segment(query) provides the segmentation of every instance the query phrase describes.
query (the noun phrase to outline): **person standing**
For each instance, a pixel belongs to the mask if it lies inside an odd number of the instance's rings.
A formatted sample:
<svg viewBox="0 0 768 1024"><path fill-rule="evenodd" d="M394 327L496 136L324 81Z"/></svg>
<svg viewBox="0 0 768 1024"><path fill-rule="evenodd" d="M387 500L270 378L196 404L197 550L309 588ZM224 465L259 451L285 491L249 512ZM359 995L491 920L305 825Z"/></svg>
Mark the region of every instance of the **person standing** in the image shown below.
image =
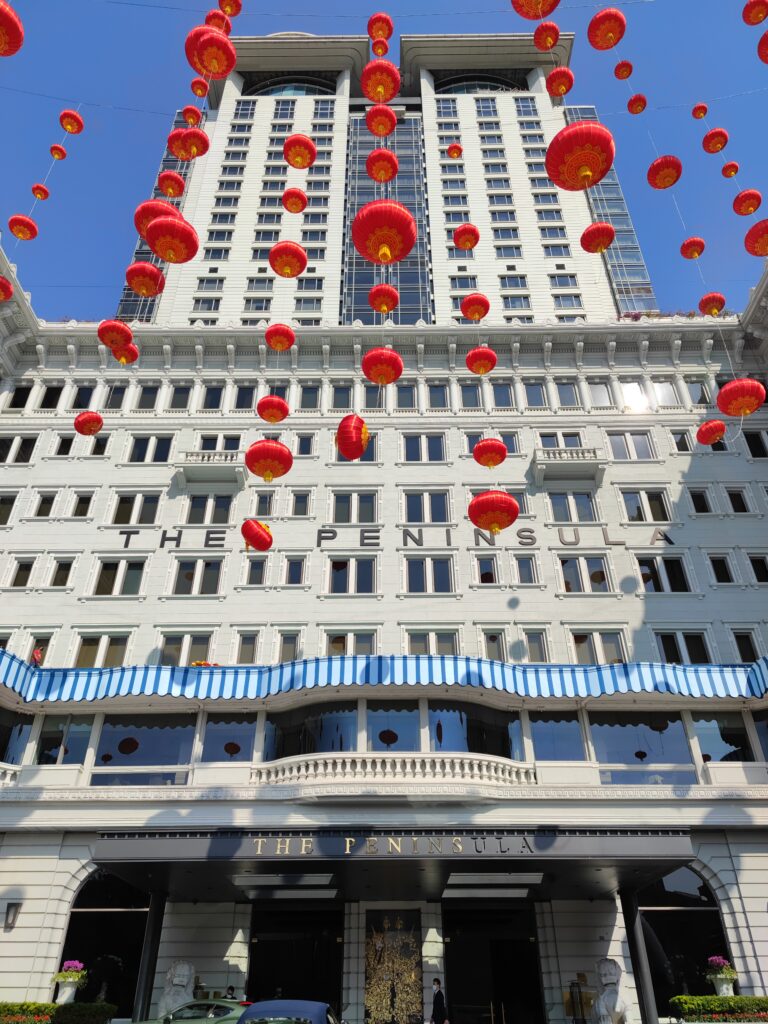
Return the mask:
<svg viewBox="0 0 768 1024"><path fill-rule="evenodd" d="M430 1019L430 1024L449 1024L447 1016L445 1000L439 978L433 979L433 1001Z"/></svg>

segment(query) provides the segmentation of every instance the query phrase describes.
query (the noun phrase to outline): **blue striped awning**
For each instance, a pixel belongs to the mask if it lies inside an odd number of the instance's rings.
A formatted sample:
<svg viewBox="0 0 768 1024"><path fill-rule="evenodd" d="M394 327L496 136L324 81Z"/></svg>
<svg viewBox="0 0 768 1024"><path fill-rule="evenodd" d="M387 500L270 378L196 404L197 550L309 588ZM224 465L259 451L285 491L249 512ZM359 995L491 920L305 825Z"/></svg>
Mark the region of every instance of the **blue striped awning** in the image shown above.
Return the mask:
<svg viewBox="0 0 768 1024"><path fill-rule="evenodd" d="M293 691L352 686L405 686L433 685L482 688L530 698L584 698L623 693L646 693L701 698L763 698L768 691L768 658L751 665L698 665L690 666L647 663L590 666L562 665L512 665L481 659L453 656L353 656L312 659L268 666L204 667L131 666L111 669L39 669L4 651L0 651L0 684L26 701L84 702L117 697L168 696L200 700L259 699Z"/></svg>

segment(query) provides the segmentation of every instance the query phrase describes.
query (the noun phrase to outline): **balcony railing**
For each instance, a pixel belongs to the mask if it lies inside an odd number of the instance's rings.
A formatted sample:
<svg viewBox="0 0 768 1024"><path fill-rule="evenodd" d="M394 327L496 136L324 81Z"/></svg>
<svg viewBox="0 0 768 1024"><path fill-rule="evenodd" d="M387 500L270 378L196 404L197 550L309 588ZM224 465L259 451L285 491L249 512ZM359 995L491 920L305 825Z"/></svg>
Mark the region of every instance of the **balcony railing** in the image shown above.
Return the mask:
<svg viewBox="0 0 768 1024"><path fill-rule="evenodd" d="M241 462L243 457L243 452L239 451L189 451L182 453L183 462L188 465L225 464L237 464Z"/></svg>
<svg viewBox="0 0 768 1024"><path fill-rule="evenodd" d="M533 468L537 485L541 485L546 478L566 478L595 479L599 484L605 471L605 456L600 449L589 447L572 448L568 447L535 448L533 458Z"/></svg>
<svg viewBox="0 0 768 1024"><path fill-rule="evenodd" d="M189 451L181 453L180 460L177 464L179 471L186 480L196 482L235 482L243 486L245 479L244 451L237 450L225 451Z"/></svg>

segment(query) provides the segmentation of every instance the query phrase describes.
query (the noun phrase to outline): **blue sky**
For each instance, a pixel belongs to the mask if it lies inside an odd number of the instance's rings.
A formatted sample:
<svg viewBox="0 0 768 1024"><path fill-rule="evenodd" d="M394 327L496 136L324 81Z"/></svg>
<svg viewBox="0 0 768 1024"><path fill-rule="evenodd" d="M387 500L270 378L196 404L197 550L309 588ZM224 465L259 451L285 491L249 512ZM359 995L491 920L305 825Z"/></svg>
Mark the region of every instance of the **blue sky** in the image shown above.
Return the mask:
<svg viewBox="0 0 768 1024"><path fill-rule="evenodd" d="M165 5L147 0L13 0L25 24L26 43L17 56L0 60L3 144L0 171L2 241L39 316L48 320L101 319L114 313L135 241L132 219L135 206L150 193L174 110L190 101L189 82L193 74L183 54L184 35L209 9L204 0L169 0ZM764 188L768 158L765 106L768 95L768 69L755 54L761 29L746 27L741 18L742 0L637 0L619 4L630 21L626 37L615 51L597 54L586 42L586 23L603 4L564 0L553 16L562 30L577 33L573 62L576 84L569 101L596 104L617 141L617 167L663 311L692 310L705 289L724 291L730 309L743 309L762 269L761 262L743 251L743 233L756 218L736 217L731 205L738 188ZM534 25L519 18L505 0L480 0L480 12L467 0L400 0L384 8L395 18L396 34L524 31ZM373 6L361 7L330 0L315 5L299 0L278 12L260 0L244 0L244 12L236 21L235 34L265 34L293 29L323 34L364 33ZM80 104L87 132L68 141L69 159L55 167L49 183L52 198L36 208L41 234L35 242L17 243L5 229L9 215L30 211L32 183L44 177L49 165L48 146L62 139L57 117L62 107ZM701 100L710 104L709 125L726 127L732 137L725 155L741 164L740 176L729 182L721 176L722 157L704 154L700 141L705 129L689 115L692 104ZM674 191L686 227L680 222L671 194L651 191L644 178L653 156L657 151L676 153L684 162L684 176ZM630 85L649 96L649 109L637 118L626 114L627 84L615 80L611 71L618 58L630 59L636 67ZM702 234L709 247L698 266L679 257L679 243L689 234ZM768 199L758 216L768 216Z"/></svg>

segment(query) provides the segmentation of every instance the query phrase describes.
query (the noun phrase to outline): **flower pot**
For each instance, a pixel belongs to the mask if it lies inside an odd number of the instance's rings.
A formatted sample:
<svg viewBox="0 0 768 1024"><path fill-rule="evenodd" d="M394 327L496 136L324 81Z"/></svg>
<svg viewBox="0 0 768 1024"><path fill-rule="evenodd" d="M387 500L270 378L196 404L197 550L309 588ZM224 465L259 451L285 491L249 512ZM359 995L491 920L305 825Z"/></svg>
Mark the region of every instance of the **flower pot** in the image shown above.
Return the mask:
<svg viewBox="0 0 768 1024"><path fill-rule="evenodd" d="M708 977L715 989L717 996L734 996L734 979L718 975L712 975Z"/></svg>
<svg viewBox="0 0 768 1024"><path fill-rule="evenodd" d="M78 985L76 981L59 982L58 992L55 1000L56 1004L61 1005L72 1003L74 1000Z"/></svg>

